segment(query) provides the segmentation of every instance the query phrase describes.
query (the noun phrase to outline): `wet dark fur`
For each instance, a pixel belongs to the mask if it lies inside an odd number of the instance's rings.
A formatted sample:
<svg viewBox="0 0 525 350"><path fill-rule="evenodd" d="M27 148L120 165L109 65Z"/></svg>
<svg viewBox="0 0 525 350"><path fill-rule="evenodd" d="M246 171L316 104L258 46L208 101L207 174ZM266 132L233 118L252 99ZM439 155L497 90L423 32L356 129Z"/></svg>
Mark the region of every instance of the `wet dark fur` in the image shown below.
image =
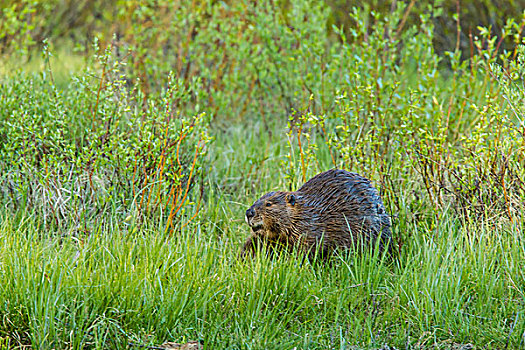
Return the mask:
<svg viewBox="0 0 525 350"><path fill-rule="evenodd" d="M295 192L270 192L260 198L246 211L246 220L252 229L252 233L244 245L241 253L242 257L253 253L258 245L265 245L272 251L277 245L289 250L296 248L308 253L311 259L316 253L326 258L338 248L369 247L378 247L382 251L386 248L390 250L391 230L391 222L377 191L369 180L357 174L337 169L333 169L316 175Z"/></svg>

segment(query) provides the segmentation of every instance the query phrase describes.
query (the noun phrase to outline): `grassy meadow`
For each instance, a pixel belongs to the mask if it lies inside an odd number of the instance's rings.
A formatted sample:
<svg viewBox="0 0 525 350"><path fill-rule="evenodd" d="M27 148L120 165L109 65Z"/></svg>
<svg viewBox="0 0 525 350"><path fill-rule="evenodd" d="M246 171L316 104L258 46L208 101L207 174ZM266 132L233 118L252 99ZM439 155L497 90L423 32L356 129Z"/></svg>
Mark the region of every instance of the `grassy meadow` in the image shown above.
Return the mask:
<svg viewBox="0 0 525 350"><path fill-rule="evenodd" d="M522 35L525 19L507 20L499 37L482 27L470 42L470 51L434 52L434 23L439 7L412 12L412 5L398 2L386 16L367 8L351 10L347 29L333 26L333 11L321 2L294 0L278 5L272 2L162 2L139 5L135 0L123 4L107 28L115 33L99 35L80 48L69 41L47 41L36 51L28 34L36 27L22 14L31 13L38 28L38 9L31 1L2 13L22 30L19 38L13 33L3 39L0 74L0 349L159 349L161 343L201 340L205 349L525 349L525 123L525 49ZM373 180L393 221L394 256L348 252L325 262L310 262L294 253L270 260L263 255L242 261L237 256L250 231L244 220L245 210L264 193L275 190L294 190L312 176L333 166L357 172Z"/></svg>

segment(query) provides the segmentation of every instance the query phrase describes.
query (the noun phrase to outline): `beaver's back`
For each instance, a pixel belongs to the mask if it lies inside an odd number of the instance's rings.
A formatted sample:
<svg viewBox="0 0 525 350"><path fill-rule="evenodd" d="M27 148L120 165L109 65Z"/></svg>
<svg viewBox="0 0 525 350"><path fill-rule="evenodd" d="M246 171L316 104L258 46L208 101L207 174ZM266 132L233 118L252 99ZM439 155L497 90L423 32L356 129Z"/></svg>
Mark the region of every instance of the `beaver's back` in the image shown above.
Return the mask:
<svg viewBox="0 0 525 350"><path fill-rule="evenodd" d="M338 246L346 246L355 245L359 239L375 245L377 238L381 239L379 245L381 250L391 240L391 224L382 201L377 190L372 186L371 181L357 174L339 169L333 169L317 175L309 180L295 193L302 198L301 203L303 210L311 215L315 213L316 230L321 232L314 232L314 236L324 235L328 251ZM315 226L310 225L310 230ZM311 220L305 219L305 223Z"/></svg>

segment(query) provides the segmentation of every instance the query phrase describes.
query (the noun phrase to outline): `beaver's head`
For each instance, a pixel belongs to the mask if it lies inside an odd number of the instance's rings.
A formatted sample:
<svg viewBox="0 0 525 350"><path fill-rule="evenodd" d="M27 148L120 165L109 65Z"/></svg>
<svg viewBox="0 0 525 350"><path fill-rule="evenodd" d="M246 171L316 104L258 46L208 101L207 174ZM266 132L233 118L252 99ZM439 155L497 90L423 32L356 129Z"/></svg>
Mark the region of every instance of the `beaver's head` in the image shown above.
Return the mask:
<svg viewBox="0 0 525 350"><path fill-rule="evenodd" d="M247 223L255 234L269 238L276 238L282 235L286 234L292 223L290 217L294 210L296 203L296 195L292 192L269 192L256 201L246 212L245 218Z"/></svg>

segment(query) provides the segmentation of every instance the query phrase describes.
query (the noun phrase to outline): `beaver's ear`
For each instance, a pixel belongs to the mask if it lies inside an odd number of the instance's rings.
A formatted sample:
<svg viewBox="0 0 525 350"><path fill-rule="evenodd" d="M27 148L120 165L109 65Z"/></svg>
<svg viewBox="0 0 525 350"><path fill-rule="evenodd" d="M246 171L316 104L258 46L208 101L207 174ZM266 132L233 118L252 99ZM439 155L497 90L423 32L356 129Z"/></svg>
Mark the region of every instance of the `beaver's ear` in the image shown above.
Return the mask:
<svg viewBox="0 0 525 350"><path fill-rule="evenodd" d="M294 206L296 201L296 198L294 194L289 194L286 196L286 200L290 205Z"/></svg>

